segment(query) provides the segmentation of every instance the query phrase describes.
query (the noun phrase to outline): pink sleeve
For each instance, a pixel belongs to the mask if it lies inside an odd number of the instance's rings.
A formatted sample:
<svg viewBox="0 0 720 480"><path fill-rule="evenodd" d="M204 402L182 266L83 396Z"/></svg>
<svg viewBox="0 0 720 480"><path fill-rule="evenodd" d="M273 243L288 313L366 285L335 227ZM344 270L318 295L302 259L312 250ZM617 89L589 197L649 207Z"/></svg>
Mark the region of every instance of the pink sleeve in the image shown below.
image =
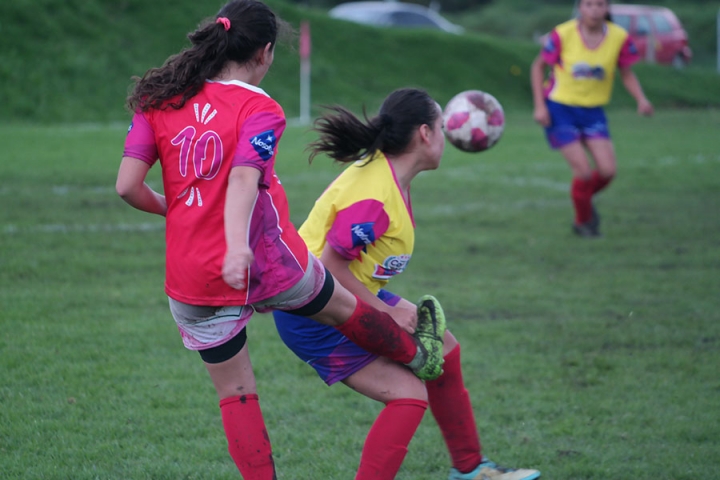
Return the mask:
<svg viewBox="0 0 720 480"><path fill-rule="evenodd" d="M136 112L128 129L128 133L126 138L123 156L135 158L143 161L152 166L158 159L158 152L153 129L145 116L142 112Z"/></svg>
<svg viewBox="0 0 720 480"><path fill-rule="evenodd" d="M635 45L630 36L628 36L625 41L620 51L618 59L618 66L620 69L629 67L636 63L640 60L639 53Z"/></svg>
<svg viewBox="0 0 720 480"><path fill-rule="evenodd" d="M285 117L274 112L260 112L247 118L241 128L237 146L232 163L232 167L241 166L250 166L259 170L262 174L259 182L261 186L269 188L273 174L277 144L286 126Z"/></svg>
<svg viewBox="0 0 720 480"><path fill-rule="evenodd" d="M541 56L544 62L549 65L557 65L561 63L561 40L555 29L547 37L547 38L541 52Z"/></svg>
<svg viewBox="0 0 720 480"><path fill-rule="evenodd" d="M327 241L335 251L348 260L358 259L361 251L366 251L367 245L371 245L387 231L389 224L389 218L380 201L368 199L357 202L338 212L333 224L327 234Z"/></svg>

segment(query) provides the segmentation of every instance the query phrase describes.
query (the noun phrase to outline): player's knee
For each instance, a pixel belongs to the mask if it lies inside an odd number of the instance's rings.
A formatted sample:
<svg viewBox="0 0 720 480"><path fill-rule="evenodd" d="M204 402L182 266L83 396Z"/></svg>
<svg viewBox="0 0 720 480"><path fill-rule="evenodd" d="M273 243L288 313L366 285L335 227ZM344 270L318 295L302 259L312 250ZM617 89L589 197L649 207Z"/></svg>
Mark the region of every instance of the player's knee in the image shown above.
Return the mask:
<svg viewBox="0 0 720 480"><path fill-rule="evenodd" d="M403 393L406 393L402 398L415 400L425 402L429 401L427 390L424 384L420 380L413 389Z"/></svg>
<svg viewBox="0 0 720 480"><path fill-rule="evenodd" d="M332 326L339 326L346 322L353 314L356 308L357 300L350 292L339 284L337 284L328 302L322 310L311 316L311 318L321 323Z"/></svg>
<svg viewBox="0 0 720 480"><path fill-rule="evenodd" d="M598 168L598 172L600 176L604 179L608 181L612 180L615 177L616 173L616 168L613 164L613 166L599 166Z"/></svg>
<svg viewBox="0 0 720 480"><path fill-rule="evenodd" d="M581 167L576 167L572 168L572 176L577 179L584 180L590 180L592 177L592 169L589 165Z"/></svg>

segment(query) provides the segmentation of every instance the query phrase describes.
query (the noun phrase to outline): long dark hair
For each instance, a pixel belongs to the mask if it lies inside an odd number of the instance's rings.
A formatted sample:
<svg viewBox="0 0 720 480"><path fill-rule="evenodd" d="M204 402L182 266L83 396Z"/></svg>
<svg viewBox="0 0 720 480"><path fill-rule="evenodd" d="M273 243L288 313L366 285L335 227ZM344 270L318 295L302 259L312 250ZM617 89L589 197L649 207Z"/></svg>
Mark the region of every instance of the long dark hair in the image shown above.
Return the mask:
<svg viewBox="0 0 720 480"><path fill-rule="evenodd" d="M356 161L373 154L377 151L392 155L399 154L407 149L417 128L427 123L432 129L440 113L435 101L423 90L411 88L397 89L385 98L378 114L370 119L364 114L364 122L342 106L327 107L328 112L315 121L314 128L319 134L319 139L309 145L310 162L319 154L324 153L336 161L344 163Z"/></svg>
<svg viewBox="0 0 720 480"><path fill-rule="evenodd" d="M279 30L283 32L290 31L289 26L275 15L268 6L258 0L232 0L223 6L215 17L204 20L196 30L188 35L192 46L168 58L162 67L149 69L142 78L133 77L135 84L127 100L127 106L131 111L155 109L180 108L201 90L205 81L218 75L229 60L242 64L251 61L258 50L263 48L269 43L275 45ZM229 24L218 23L217 18L228 18ZM180 95L177 100L168 101Z"/></svg>

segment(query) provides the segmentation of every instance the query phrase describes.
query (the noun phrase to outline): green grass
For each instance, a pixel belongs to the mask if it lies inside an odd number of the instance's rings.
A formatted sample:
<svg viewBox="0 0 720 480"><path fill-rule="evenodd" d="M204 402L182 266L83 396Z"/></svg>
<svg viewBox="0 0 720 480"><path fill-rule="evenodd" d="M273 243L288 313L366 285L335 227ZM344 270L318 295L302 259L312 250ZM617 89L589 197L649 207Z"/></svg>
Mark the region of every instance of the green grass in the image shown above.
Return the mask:
<svg viewBox="0 0 720 480"><path fill-rule="evenodd" d="M25 0L0 1L0 123L112 122L129 120L123 104L133 75L142 75L148 68L158 66L169 56L188 46L186 34L194 29L203 17L213 15L221 3L209 4L192 0L177 0L169 10L163 3L134 0L43 0L42 5ZM380 29L330 19L323 10L294 6L281 0L270 0L270 5L296 28L304 18L310 20L312 27L312 110L315 115L322 104L341 103L359 111L362 104L374 111L390 90L405 86L417 86L427 89L442 105L458 92L468 89L486 90L498 98L507 109L526 109L532 104L529 80L529 66L539 49L528 37L478 26L480 32L459 36L430 31L408 31ZM638 72L649 97L657 106L720 107L720 83L714 69L691 69L681 72L658 66L643 66ZM280 46L277 52L275 64L262 85L286 110L288 117L299 117L299 61L296 49ZM495 14L476 17L500 27L510 18L521 23L526 17L516 12L501 9ZM623 108L632 104L629 96L620 92L612 106ZM490 36L496 32L521 38L501 38ZM549 15L556 10L548 6L542 13Z"/></svg>
<svg viewBox="0 0 720 480"><path fill-rule="evenodd" d="M603 216L605 238L592 242L570 235L569 171L560 156L548 149L528 113L510 113L505 136L497 147L482 155L464 154L448 147L440 170L420 175L413 187L418 242L408 272L391 283L393 290L412 299L433 292L445 304L451 329L462 343L464 369L486 455L502 463L540 468L549 479L714 479L720 458L720 294L720 148L718 111L659 111L655 118L643 119L622 110L609 113L619 158L619 177L597 204ZM1 126L3 160L0 164L0 329L0 426L0 479L238 479L226 449L214 391L197 355L184 349L169 314L163 290L164 249L162 220L130 209L112 191L126 128L94 126ZM340 385L329 389L282 345L269 318L260 316L249 324L250 346L280 479L352 479L365 435L380 407ZM300 128L289 128L280 148L278 172L289 195L295 222L301 222L313 201L339 170L321 158L308 167L303 149L312 136ZM429 480L445 477L450 462L429 413L414 439L398 479ZM151 184L160 187L158 172L151 171Z"/></svg>

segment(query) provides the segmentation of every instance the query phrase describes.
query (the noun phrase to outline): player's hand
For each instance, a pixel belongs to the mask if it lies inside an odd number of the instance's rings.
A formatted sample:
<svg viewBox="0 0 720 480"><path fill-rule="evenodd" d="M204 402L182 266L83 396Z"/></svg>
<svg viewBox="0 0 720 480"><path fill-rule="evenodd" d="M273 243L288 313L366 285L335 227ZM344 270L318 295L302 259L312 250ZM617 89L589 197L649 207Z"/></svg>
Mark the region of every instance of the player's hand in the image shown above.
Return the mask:
<svg viewBox="0 0 720 480"><path fill-rule="evenodd" d="M549 127L551 123L549 112L546 106L542 105L535 108L533 116L534 120L539 124L544 127Z"/></svg>
<svg viewBox="0 0 720 480"><path fill-rule="evenodd" d="M249 268L253 261L254 257L252 250L248 248L234 251L228 250L224 259L222 271L222 275L225 282L230 286L235 289L241 290L247 287L247 279Z"/></svg>
<svg viewBox="0 0 720 480"><path fill-rule="evenodd" d="M402 298L397 305L391 308L389 312L388 312L398 325L404 330L413 335L417 326L417 306L414 304Z"/></svg>
<svg viewBox="0 0 720 480"><path fill-rule="evenodd" d="M637 110L639 115L646 116L652 116L654 112L654 108L652 104L646 99L642 99L638 102L638 106Z"/></svg>

